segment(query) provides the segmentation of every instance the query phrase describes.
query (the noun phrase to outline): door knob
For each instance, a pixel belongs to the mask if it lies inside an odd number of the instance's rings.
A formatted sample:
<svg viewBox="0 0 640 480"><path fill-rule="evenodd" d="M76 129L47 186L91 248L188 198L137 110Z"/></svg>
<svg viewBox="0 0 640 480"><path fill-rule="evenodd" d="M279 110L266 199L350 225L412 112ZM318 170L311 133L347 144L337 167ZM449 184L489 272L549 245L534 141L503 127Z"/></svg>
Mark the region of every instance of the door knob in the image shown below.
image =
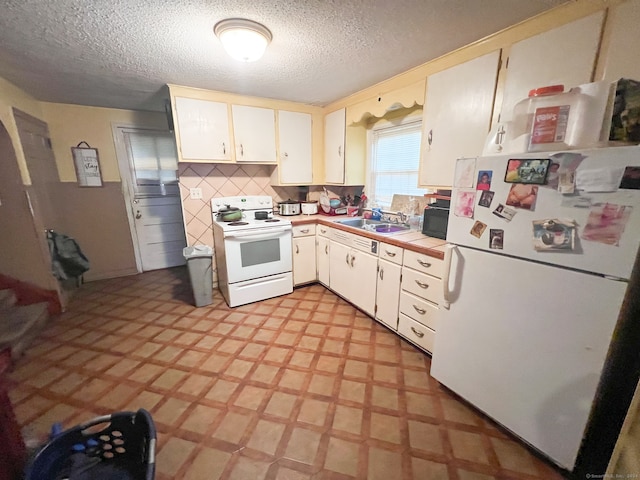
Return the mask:
<svg viewBox="0 0 640 480"><path fill-rule="evenodd" d="M135 218L138 219L140 219L142 215L141 214L139 210L137 210Z"/></svg>

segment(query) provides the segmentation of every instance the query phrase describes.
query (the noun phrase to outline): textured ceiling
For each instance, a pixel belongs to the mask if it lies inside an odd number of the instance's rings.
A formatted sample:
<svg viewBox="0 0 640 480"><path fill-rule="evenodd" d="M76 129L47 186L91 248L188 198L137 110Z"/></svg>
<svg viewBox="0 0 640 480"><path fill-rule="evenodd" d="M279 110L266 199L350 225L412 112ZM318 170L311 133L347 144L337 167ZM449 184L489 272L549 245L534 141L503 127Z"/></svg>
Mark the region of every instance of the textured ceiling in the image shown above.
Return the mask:
<svg viewBox="0 0 640 480"><path fill-rule="evenodd" d="M168 83L320 105L325 105L567 1L559 0L255 0L248 1L216 0L3 0L0 21L0 75L42 101L142 110L162 110L163 86ZM231 17L249 18L264 24L273 32L273 39L263 59L243 65L229 58L213 34L213 27L219 20Z"/></svg>

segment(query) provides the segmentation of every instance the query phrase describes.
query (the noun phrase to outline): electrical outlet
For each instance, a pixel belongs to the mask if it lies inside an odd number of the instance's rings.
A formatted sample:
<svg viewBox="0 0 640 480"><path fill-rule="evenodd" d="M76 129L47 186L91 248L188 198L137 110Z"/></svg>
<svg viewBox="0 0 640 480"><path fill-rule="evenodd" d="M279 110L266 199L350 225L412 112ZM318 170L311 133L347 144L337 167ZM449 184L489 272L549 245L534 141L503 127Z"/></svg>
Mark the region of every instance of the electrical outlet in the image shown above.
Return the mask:
<svg viewBox="0 0 640 480"><path fill-rule="evenodd" d="M193 199L202 199L202 189L200 188L190 188L190 198Z"/></svg>

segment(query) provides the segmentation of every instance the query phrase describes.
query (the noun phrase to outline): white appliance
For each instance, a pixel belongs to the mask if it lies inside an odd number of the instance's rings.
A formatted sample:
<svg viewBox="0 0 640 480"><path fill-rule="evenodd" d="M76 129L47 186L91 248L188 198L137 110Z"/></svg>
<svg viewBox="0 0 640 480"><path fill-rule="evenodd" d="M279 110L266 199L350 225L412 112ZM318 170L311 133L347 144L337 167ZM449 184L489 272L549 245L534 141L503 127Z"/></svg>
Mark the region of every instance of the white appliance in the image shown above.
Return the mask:
<svg viewBox="0 0 640 480"><path fill-rule="evenodd" d="M576 173L579 184L593 190L613 190L606 192L588 192L580 190L569 198L548 185L539 185L534 210L518 209L510 221L493 214L499 203L505 205L512 184L504 182L508 159L548 159L552 153L483 157L475 159L474 190L480 171L492 171L490 190L494 192L489 208L478 205L483 191L476 191L473 218L455 215L460 192L473 190L454 188L448 226L444 281L445 307L439 309L431 375L565 469L573 469L589 416L640 241L640 190L617 188L626 166L640 166L640 147L620 147L566 153L583 156ZM633 207L617 246L581 238L592 211L599 213L597 203L607 203ZM572 219L577 223L575 250L536 251L533 246L533 220ZM479 239L470 233L477 220L487 225ZM498 238L490 249L491 229L504 231Z"/></svg>
<svg viewBox="0 0 640 480"><path fill-rule="evenodd" d="M220 291L230 307L242 305L290 293L293 291L292 263L292 229L290 220L272 217L273 203L270 196L246 196L244 197L220 197L211 199L215 251ZM228 206L243 209L243 215L241 221L229 222L218 220L217 211Z"/></svg>

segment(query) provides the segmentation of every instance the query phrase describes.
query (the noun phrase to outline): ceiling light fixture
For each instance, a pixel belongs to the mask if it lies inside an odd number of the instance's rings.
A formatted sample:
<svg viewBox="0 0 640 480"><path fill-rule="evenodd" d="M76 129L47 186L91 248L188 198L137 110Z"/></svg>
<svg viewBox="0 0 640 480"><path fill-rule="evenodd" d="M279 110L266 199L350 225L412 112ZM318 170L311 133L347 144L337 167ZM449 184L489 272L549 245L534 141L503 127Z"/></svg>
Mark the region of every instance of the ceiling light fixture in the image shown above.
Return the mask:
<svg viewBox="0 0 640 480"><path fill-rule="evenodd" d="M254 21L243 19L234 18L220 21L214 27L214 33L220 40L227 53L233 58L240 61L247 62L255 61L262 57L267 46L272 39L272 34L266 27Z"/></svg>

